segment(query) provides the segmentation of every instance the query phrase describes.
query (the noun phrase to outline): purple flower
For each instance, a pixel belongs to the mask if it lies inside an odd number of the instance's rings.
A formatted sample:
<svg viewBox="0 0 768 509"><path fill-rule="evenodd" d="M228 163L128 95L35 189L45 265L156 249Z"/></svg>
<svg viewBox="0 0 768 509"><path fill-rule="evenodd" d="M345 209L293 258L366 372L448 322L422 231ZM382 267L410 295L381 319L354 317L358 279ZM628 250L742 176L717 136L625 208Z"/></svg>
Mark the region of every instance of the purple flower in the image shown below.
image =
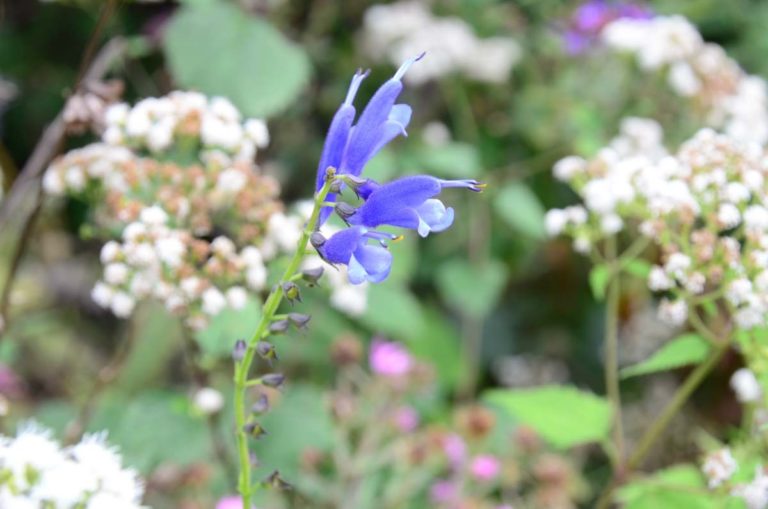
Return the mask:
<svg viewBox="0 0 768 509"><path fill-rule="evenodd" d="M363 227L353 227L338 232L332 236L321 246L317 248L320 255L328 262L334 264L343 264L348 266L348 276L350 283L359 284L366 281L377 283L382 281L389 275L392 261L392 254L382 245L369 245L370 240L385 242L393 237L383 233L370 231Z"/></svg>
<svg viewBox="0 0 768 509"><path fill-rule="evenodd" d="M365 203L352 215L346 219L350 224L372 228L387 225L417 230L422 237L426 237L430 232L440 232L451 226L454 218L453 208L448 208L439 200L434 198L445 188L459 187L478 192L485 186L474 180L443 180L427 175L405 177L380 186L369 186L364 191Z"/></svg>
<svg viewBox="0 0 768 509"><path fill-rule="evenodd" d="M563 33L563 40L566 50L570 54L581 54L594 44L603 28L609 23L620 18L648 19L654 15L649 7L638 3L628 2L611 2L604 0L590 0L577 7L573 12Z"/></svg>
<svg viewBox="0 0 768 509"><path fill-rule="evenodd" d="M397 409L394 416L394 422L396 427L403 432L412 432L418 427L420 420L418 412L413 408L409 406L404 406Z"/></svg>
<svg viewBox="0 0 768 509"><path fill-rule="evenodd" d="M375 374L387 377L400 377L406 375L411 369L413 365L413 361L409 353L401 344L394 342L390 342L374 339L370 349L369 363L371 369Z"/></svg>
<svg viewBox="0 0 768 509"><path fill-rule="evenodd" d="M241 496L227 496L220 499L216 505L216 509L242 509L243 506Z"/></svg>
<svg viewBox="0 0 768 509"><path fill-rule="evenodd" d="M443 446L443 450L452 466L455 469L459 469L466 459L466 445L463 439L457 434L450 434L444 439Z"/></svg>
<svg viewBox="0 0 768 509"><path fill-rule="evenodd" d="M470 471L473 477L480 481L493 481L499 474L501 469L501 465L498 459L492 455L484 454L483 455L479 455L473 459L470 465Z"/></svg>
<svg viewBox="0 0 768 509"><path fill-rule="evenodd" d="M441 504L445 504L453 502L458 498L459 493L458 486L453 481L447 480L439 480L433 484L430 489L430 498L433 503Z"/></svg>
<svg viewBox="0 0 768 509"><path fill-rule="evenodd" d="M316 183L317 191L323 186L327 168L332 167L340 174L360 175L367 162L383 147L398 135L406 135L406 129L411 117L411 108L407 104L394 104L403 88L401 79L411 65L423 57L422 54L403 63L393 77L382 85L373 96L354 125L356 111L353 102L361 83L367 77L368 72L359 71L354 75L345 100L335 114L325 140L323 151L319 162ZM327 207L322 211L321 224L332 211ZM336 195L331 192L326 199L330 202L335 201Z"/></svg>

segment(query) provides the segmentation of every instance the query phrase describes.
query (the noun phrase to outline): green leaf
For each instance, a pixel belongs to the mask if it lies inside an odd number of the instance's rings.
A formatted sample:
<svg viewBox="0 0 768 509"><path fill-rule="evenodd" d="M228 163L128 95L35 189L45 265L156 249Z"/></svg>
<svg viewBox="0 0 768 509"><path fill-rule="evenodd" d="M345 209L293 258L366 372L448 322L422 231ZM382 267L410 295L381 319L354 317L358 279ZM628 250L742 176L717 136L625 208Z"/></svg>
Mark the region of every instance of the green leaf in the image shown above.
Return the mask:
<svg viewBox="0 0 768 509"><path fill-rule="evenodd" d="M395 339L406 341L419 339L424 329L424 322L422 317L421 304L405 287L389 283L385 284L371 285L368 292L368 302L366 312L361 318L364 324L375 332L380 332L388 335Z"/></svg>
<svg viewBox="0 0 768 509"><path fill-rule="evenodd" d="M457 259L444 264L439 267L437 274L437 286L444 300L455 309L474 317L481 318L487 316L495 306L507 281L507 268L502 262L491 260L480 266L474 266L463 260Z"/></svg>
<svg viewBox="0 0 768 509"><path fill-rule="evenodd" d="M248 340L253 335L261 315L260 303L254 298L249 298L243 309L237 310L226 308L213 318L205 329L198 331L195 335L196 340L205 354L216 357L230 356L235 343L239 339Z"/></svg>
<svg viewBox="0 0 768 509"><path fill-rule="evenodd" d="M647 279L650 273L652 266L650 263L645 260L639 259L631 259L623 265L623 269L627 272L643 280Z"/></svg>
<svg viewBox="0 0 768 509"><path fill-rule="evenodd" d="M426 172L444 178L476 178L482 173L482 167L479 155L476 148L472 145L463 143L458 143L454 142L443 145L437 148L431 148L425 149L420 158L420 162Z"/></svg>
<svg viewBox="0 0 768 509"><path fill-rule="evenodd" d="M252 16L227 2L196 2L181 8L169 24L164 39L164 47L173 76L181 87L199 90L210 95L220 95L229 98L245 115L263 117L275 114L294 101L308 80L309 66L308 58L302 49L288 40L265 20Z"/></svg>
<svg viewBox="0 0 768 509"><path fill-rule="evenodd" d="M564 449L584 443L601 441L607 437L611 426L611 408L606 400L591 393L566 386L544 386L538 388L518 390L500 389L487 391L484 395L484 400L504 410L520 422L530 426L555 447Z"/></svg>
<svg viewBox="0 0 768 509"><path fill-rule="evenodd" d="M632 482L619 490L618 497L623 503L624 509L645 509L668 508L705 509L717 507L722 507L722 499L718 505L718 495L707 489L699 469L693 465L678 465L660 471L649 477Z"/></svg>
<svg viewBox="0 0 768 509"><path fill-rule="evenodd" d="M608 284L610 280L611 272L608 266L603 263L592 268L589 275L589 282L594 297L599 301L603 300L605 297Z"/></svg>
<svg viewBox="0 0 768 509"><path fill-rule="evenodd" d="M544 219L545 211L535 194L526 186L520 183L511 183L502 188L494 199L493 203L496 213L513 229L527 236L537 240L545 238L546 234Z"/></svg>
<svg viewBox="0 0 768 509"><path fill-rule="evenodd" d="M646 360L639 363L622 369L621 374L622 378L628 378L672 369L691 364L696 364L705 360L710 349L709 343L698 334L690 333L678 337L666 343Z"/></svg>

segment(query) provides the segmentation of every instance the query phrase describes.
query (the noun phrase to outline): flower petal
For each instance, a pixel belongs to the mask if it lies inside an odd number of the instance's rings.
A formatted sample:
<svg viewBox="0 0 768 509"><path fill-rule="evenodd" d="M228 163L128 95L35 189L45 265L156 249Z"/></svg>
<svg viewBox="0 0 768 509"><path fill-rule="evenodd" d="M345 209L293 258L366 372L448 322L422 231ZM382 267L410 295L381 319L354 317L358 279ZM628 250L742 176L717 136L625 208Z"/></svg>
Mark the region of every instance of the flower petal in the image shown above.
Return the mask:
<svg viewBox="0 0 768 509"><path fill-rule="evenodd" d="M386 248L374 245L360 245L351 257L349 265L349 280L354 284L358 284L366 280L375 283L381 282L388 276L391 269L392 255Z"/></svg>
<svg viewBox="0 0 768 509"><path fill-rule="evenodd" d="M426 237L431 232L440 232L450 227L454 219L454 210L451 208L446 208L444 204L439 200L435 199L428 199L423 204L416 208L416 212L419 218L418 232L422 237Z"/></svg>
<svg viewBox="0 0 768 509"><path fill-rule="evenodd" d="M403 210L416 208L430 198L439 194L441 189L440 181L433 177L422 175L401 178L381 186L371 193L367 200L358 210L356 223L369 227L373 227L383 224L401 225L395 223L403 221L404 217Z"/></svg>
<svg viewBox="0 0 768 509"><path fill-rule="evenodd" d="M331 236L319 250L323 257L330 263L348 264L353 253L357 248L366 229L359 227L352 227L340 231Z"/></svg>

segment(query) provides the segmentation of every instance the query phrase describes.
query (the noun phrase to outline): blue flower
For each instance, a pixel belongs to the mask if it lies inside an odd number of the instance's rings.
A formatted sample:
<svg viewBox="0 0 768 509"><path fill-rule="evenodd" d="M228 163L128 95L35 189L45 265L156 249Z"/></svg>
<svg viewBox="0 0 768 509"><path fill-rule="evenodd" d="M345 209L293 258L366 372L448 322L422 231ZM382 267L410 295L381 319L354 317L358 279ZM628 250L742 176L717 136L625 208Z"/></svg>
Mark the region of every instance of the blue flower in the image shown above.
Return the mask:
<svg viewBox="0 0 768 509"><path fill-rule="evenodd" d="M405 177L380 186L368 185L361 194L365 200L364 204L353 214L346 218L349 224L371 229L386 225L417 230L422 237L426 237L430 232L439 232L445 230L452 224L454 217L453 209L444 205L440 200L434 198L445 188L465 188L475 191L481 191L484 185L474 180L443 180L427 175Z"/></svg>
<svg viewBox="0 0 768 509"><path fill-rule="evenodd" d="M401 79L410 66L421 58L423 54L405 62L398 70L393 77L382 85L373 96L354 125L356 113L353 102L361 83L369 73L360 71L354 75L345 100L335 114L325 140L323 151L319 162L316 181L316 191L323 187L327 168L334 167L338 174L360 175L367 162L383 147L398 135L407 135L406 128L411 118L411 108L407 104L394 104L403 88ZM324 208L321 215L322 224L331 212L331 208ZM336 198L335 193L330 193L326 201L333 202Z"/></svg>
<svg viewBox="0 0 768 509"><path fill-rule="evenodd" d="M348 277L351 283L359 284L365 281L376 283L383 281L389 274L392 262L392 255L387 249L385 244L386 240L391 240L395 237L384 233L370 231L363 227L357 226L337 232L316 249L327 262L335 264L343 264L348 266ZM369 244L370 240L378 241L378 245Z"/></svg>

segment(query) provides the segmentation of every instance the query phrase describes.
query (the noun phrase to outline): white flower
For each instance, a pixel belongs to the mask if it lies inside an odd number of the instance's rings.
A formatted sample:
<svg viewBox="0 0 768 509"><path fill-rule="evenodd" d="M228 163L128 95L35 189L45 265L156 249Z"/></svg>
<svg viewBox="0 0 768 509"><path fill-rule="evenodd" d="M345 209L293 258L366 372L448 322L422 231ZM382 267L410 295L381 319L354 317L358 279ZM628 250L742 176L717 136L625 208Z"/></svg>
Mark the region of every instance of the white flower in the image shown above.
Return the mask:
<svg viewBox="0 0 768 509"><path fill-rule="evenodd" d="M660 301L658 313L661 320L666 323L673 326L680 326L686 321L688 309L686 302L682 300L671 301L665 298Z"/></svg>
<svg viewBox="0 0 768 509"><path fill-rule="evenodd" d="M739 278L734 280L730 283L726 292L726 298L731 304L736 305L746 302L751 294L753 289L751 281L746 278Z"/></svg>
<svg viewBox="0 0 768 509"><path fill-rule="evenodd" d="M730 229L738 226L741 220L741 215L738 208L731 203L726 202L720 205L717 215L718 220L724 229Z"/></svg>
<svg viewBox="0 0 768 509"><path fill-rule="evenodd" d="M210 387L205 387L198 390L193 397L193 404L200 412L206 415L210 415L218 413L224 407L224 396L217 390Z"/></svg>
<svg viewBox="0 0 768 509"><path fill-rule="evenodd" d="M549 236L556 236L563 232L568 222L568 217L566 212L561 209L550 209L545 216L545 227Z"/></svg>
<svg viewBox="0 0 768 509"><path fill-rule="evenodd" d="M697 76L689 64L685 62L677 62L672 65L668 78L671 88L676 91L679 95L688 97L693 96L701 90L702 86L701 80Z"/></svg>
<svg viewBox="0 0 768 509"><path fill-rule="evenodd" d="M224 258L229 258L233 256L236 251L236 247L233 241L227 237L223 236L219 236L214 239L211 244L211 249L213 253Z"/></svg>
<svg viewBox="0 0 768 509"><path fill-rule="evenodd" d="M733 373L730 382L732 388L736 394L738 400L742 403L757 403L762 397L762 389L759 382L753 372L747 368L741 368Z"/></svg>
<svg viewBox="0 0 768 509"><path fill-rule="evenodd" d="M230 287L226 292L226 299L229 307L236 310L240 310L244 308L247 303L248 298L248 294L246 290L242 287L238 286Z"/></svg>
<svg viewBox="0 0 768 509"><path fill-rule="evenodd" d="M592 247L592 243L589 238L583 237L576 237L573 244L574 250L579 253L584 254L589 253Z"/></svg>
<svg viewBox="0 0 768 509"><path fill-rule="evenodd" d="M61 452L58 445L51 437L51 433L33 423L29 423L24 426L15 439L7 443L4 447L0 447L0 463L4 469L8 469L13 475L18 488L23 491L30 487L29 480L26 474L28 470L39 473L56 467L65 461L65 457Z"/></svg>
<svg viewBox="0 0 768 509"><path fill-rule="evenodd" d="M129 272L128 266L122 263L109 263L104 270L104 280L111 285L119 285L126 282Z"/></svg>
<svg viewBox="0 0 768 509"><path fill-rule="evenodd" d="M104 308L109 308L115 293L115 289L101 281L100 281L96 283L91 292L91 298L95 303Z"/></svg>
<svg viewBox="0 0 768 509"><path fill-rule="evenodd" d="M253 265L249 266L246 272L246 279L248 286L254 290L261 290L265 287L267 279L267 272L266 267L262 264L258 265Z"/></svg>
<svg viewBox="0 0 768 509"><path fill-rule="evenodd" d="M621 218L616 214L605 214L601 219L601 228L603 232L610 235L619 232L623 227L623 222Z"/></svg>
<svg viewBox="0 0 768 509"><path fill-rule="evenodd" d="M241 191L245 186L247 182L247 177L243 172L234 168L230 168L223 171L219 174L216 185L216 188L223 193L228 194L235 194Z"/></svg>
<svg viewBox="0 0 768 509"><path fill-rule="evenodd" d="M135 308L136 302L133 297L126 293L121 291L115 293L111 301L110 308L117 317L126 318L130 316Z"/></svg>
<svg viewBox="0 0 768 509"><path fill-rule="evenodd" d="M674 281L670 278L665 270L659 266L653 266L649 274L648 281L648 287L653 291L663 291L671 289L674 285Z"/></svg>
<svg viewBox="0 0 768 509"><path fill-rule="evenodd" d="M179 284L179 286L182 291L187 297L192 298L196 297L199 293L201 289L201 283L200 279L194 276L193 276L182 279Z"/></svg>
<svg viewBox="0 0 768 509"><path fill-rule="evenodd" d="M241 251L240 256L242 260L246 265L250 267L257 266L261 266L264 264L262 255L259 249L253 246L247 246Z"/></svg>
<svg viewBox="0 0 768 509"><path fill-rule="evenodd" d="M157 254L155 249L150 245L144 242L137 244L125 244L125 253L127 261L131 264L140 267L147 267L153 264L157 261Z"/></svg>
<svg viewBox="0 0 768 509"><path fill-rule="evenodd" d="M202 308L203 312L210 316L214 316L218 314L228 305L225 297L221 292L221 291L214 287L210 287L203 292L202 297Z"/></svg>
<svg viewBox="0 0 768 509"><path fill-rule="evenodd" d="M140 215L140 221L149 226L163 226L168 220L168 214L160 207L156 205L142 209Z"/></svg>
<svg viewBox="0 0 768 509"><path fill-rule="evenodd" d="M98 487L98 480L87 468L75 461L65 460L60 464L43 472L37 485L33 489L31 497L35 499L54 502L57 507L73 507L84 501L86 494L96 491Z"/></svg>
<svg viewBox="0 0 768 509"><path fill-rule="evenodd" d="M748 509L766 509L768 506L768 476L762 466L757 466L754 478L751 482L744 485L739 486L732 490L732 495L743 499Z"/></svg>
<svg viewBox="0 0 768 509"><path fill-rule="evenodd" d="M127 225L124 229L122 235L123 240L127 242L136 242L147 233L147 228L145 224L138 222L134 222Z"/></svg>
<svg viewBox="0 0 768 509"><path fill-rule="evenodd" d="M244 125L245 133L255 144L259 148L264 148L269 144L270 138L268 128L265 121L260 119L248 119Z"/></svg>
<svg viewBox="0 0 768 509"><path fill-rule="evenodd" d="M554 166L553 172L555 177L559 180L567 182L571 180L578 175L582 174L586 171L587 163L583 158L576 156L568 156L558 161Z"/></svg>
<svg viewBox="0 0 768 509"><path fill-rule="evenodd" d="M171 267L177 267L181 265L186 251L186 246L177 236L162 237L155 241L155 248L158 258Z"/></svg>
<svg viewBox="0 0 768 509"><path fill-rule="evenodd" d="M756 205L751 205L744 211L743 217L745 225L748 229L758 231L764 231L768 230L768 209L762 206Z"/></svg>
<svg viewBox="0 0 768 509"><path fill-rule="evenodd" d="M686 277L686 272L691 266L692 261L691 261L690 257L681 253L672 253L668 258L665 267L666 272L679 280L684 281Z"/></svg>
<svg viewBox="0 0 768 509"><path fill-rule="evenodd" d="M85 187L86 183L86 178L85 173L80 166L71 166L65 170L64 180L68 188L76 192L82 191Z"/></svg>
<svg viewBox="0 0 768 509"><path fill-rule="evenodd" d="M108 106L105 112L104 119L107 125L111 126L115 126L123 124L126 122L130 108L128 104L124 103L116 103Z"/></svg>
<svg viewBox="0 0 768 509"><path fill-rule="evenodd" d="M723 448L708 455L702 467L702 470L708 480L708 484L710 488L715 488L719 486L724 482L731 478L738 468L738 465L729 448Z"/></svg>
<svg viewBox="0 0 768 509"><path fill-rule="evenodd" d="M66 189L66 185L62 179L60 173L55 168L49 167L45 172L42 183L44 191L48 194L55 196L60 196L65 194Z"/></svg>
<svg viewBox="0 0 768 509"><path fill-rule="evenodd" d="M268 224L268 234L270 238L274 240L281 250L288 252L292 252L295 248L301 235L301 222L297 217L287 216L280 211L271 215Z"/></svg>

